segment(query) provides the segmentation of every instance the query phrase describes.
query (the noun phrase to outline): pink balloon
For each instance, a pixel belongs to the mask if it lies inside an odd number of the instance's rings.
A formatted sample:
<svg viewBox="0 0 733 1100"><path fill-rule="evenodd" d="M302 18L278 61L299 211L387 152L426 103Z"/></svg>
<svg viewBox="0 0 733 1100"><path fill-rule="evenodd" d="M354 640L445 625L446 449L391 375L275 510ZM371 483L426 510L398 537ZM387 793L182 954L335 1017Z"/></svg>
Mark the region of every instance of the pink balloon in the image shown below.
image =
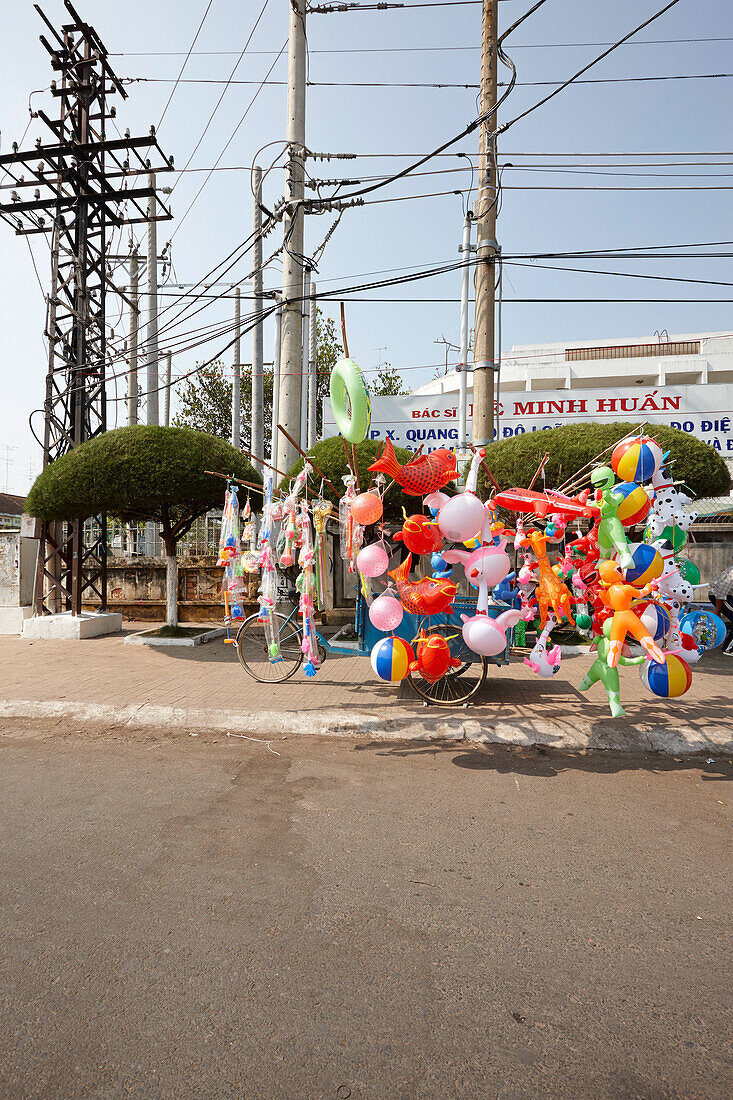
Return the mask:
<svg viewBox="0 0 733 1100"><path fill-rule="evenodd" d="M380 576L387 570L389 559L387 552L380 543L374 543L366 546L361 549L357 555L356 564L359 571L365 576L371 578L375 578Z"/></svg>
<svg viewBox="0 0 733 1100"><path fill-rule="evenodd" d="M392 595L385 593L375 599L369 608L369 617L371 622L377 630L388 633L396 629L402 621L404 610L398 599Z"/></svg>

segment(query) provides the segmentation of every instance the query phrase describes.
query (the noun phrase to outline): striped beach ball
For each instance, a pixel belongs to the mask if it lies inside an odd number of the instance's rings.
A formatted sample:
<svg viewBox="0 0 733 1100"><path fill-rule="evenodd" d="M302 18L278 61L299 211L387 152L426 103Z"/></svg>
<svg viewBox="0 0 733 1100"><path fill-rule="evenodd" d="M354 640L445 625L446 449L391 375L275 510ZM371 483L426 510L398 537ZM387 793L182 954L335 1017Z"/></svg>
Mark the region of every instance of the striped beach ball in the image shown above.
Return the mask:
<svg viewBox="0 0 733 1100"><path fill-rule="evenodd" d="M650 601L637 605L636 609L642 622L655 641L661 641L670 629L671 621L668 610L661 604L654 601Z"/></svg>
<svg viewBox="0 0 733 1100"><path fill-rule="evenodd" d="M642 436L619 443L613 451L611 458L611 465L614 471L623 481L634 482L642 482L650 480L655 472L662 466L663 460L662 450L654 440L646 436Z"/></svg>
<svg viewBox="0 0 733 1100"><path fill-rule="evenodd" d="M645 543L629 543L629 550L634 560L634 566L624 570L624 578L626 582L640 588L655 579L661 576L664 568L664 561L658 549L652 545Z"/></svg>
<svg viewBox="0 0 733 1100"><path fill-rule="evenodd" d="M663 665L655 662L645 662L641 669L641 678L646 687L655 695L661 698L677 698L686 693L690 686L692 677L691 671L685 660L672 654L667 654Z"/></svg>
<svg viewBox="0 0 733 1100"><path fill-rule="evenodd" d="M391 636L377 641L371 651L371 665L376 675L381 679L387 682L395 682L403 680L407 675L410 663L415 661L415 655L410 645L400 637Z"/></svg>
<svg viewBox="0 0 733 1100"><path fill-rule="evenodd" d="M651 501L644 489L635 483L622 481L613 487L613 494L624 498L619 506L617 514L619 520L625 526L630 526L642 522L646 517L651 507Z"/></svg>

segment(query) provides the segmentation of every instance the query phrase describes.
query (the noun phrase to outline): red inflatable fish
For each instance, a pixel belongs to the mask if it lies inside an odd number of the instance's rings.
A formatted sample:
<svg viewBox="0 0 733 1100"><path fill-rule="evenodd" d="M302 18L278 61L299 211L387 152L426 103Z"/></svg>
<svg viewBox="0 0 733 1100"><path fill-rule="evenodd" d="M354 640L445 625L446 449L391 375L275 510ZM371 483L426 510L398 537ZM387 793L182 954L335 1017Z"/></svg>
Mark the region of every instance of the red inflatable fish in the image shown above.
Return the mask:
<svg viewBox="0 0 733 1100"><path fill-rule="evenodd" d="M387 438L384 450L380 458L369 467L369 471L383 471L395 480L403 489L407 495L423 496L439 490L452 481L457 479L458 474L455 454L447 449L439 448L426 455L421 455L405 465L398 464L392 442Z"/></svg>
<svg viewBox="0 0 733 1100"><path fill-rule="evenodd" d="M431 554L439 550L442 545L443 537L436 523L423 515L417 514L406 519L401 530L394 535L395 540L403 541L408 550L419 555Z"/></svg>
<svg viewBox="0 0 733 1100"><path fill-rule="evenodd" d="M410 664L409 672L417 672L429 683L434 684L444 676L449 669L461 667L462 662L458 659L452 657L448 643L440 634L432 633L427 637L423 629L416 645L417 660Z"/></svg>
<svg viewBox="0 0 733 1100"><path fill-rule="evenodd" d="M404 562L388 575L395 580L400 601L403 607L408 613L418 615L432 615L452 611L452 601L457 591L457 585L445 579L436 579L432 577L426 577L417 582L412 582L408 580L413 557L409 553Z"/></svg>

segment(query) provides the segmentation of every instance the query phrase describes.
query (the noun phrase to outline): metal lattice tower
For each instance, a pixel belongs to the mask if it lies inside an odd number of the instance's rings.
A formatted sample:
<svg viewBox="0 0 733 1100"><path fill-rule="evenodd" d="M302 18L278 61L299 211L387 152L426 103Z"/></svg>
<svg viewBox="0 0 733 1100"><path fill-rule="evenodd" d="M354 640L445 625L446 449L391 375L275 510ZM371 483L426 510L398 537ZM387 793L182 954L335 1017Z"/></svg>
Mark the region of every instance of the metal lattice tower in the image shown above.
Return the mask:
<svg viewBox="0 0 733 1100"><path fill-rule="evenodd" d="M44 146L39 138L33 149L0 156L0 165L12 182L11 202L0 204L0 215L19 235L50 234L52 262L47 312L48 361L44 407L43 468L80 444L106 431L105 373L107 357L106 292L122 293L112 285L108 265L108 234L117 227L151 221L147 200L156 192L150 185L136 186L137 178L152 171L173 170L173 162L160 149L152 126L148 137L107 139L107 127L117 114L107 99L115 94L126 100L127 93L109 64L107 51L94 29L81 19L70 0L64 2L72 20L56 30L38 6L34 5L52 37L39 36L58 76L49 87L61 106L56 121L39 109L37 115L51 130L54 140ZM106 607L106 517L94 521L42 524L35 613L68 610L80 615L83 601L96 598ZM159 201L154 204L156 220L171 219L170 211Z"/></svg>

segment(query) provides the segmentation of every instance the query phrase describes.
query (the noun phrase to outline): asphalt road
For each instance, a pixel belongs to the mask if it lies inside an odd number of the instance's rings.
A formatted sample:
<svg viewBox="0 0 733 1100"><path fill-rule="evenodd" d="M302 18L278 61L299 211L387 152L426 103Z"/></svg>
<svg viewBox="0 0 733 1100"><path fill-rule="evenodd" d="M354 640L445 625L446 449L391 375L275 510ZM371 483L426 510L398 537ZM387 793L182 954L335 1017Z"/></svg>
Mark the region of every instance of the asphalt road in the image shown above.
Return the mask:
<svg viewBox="0 0 733 1100"><path fill-rule="evenodd" d="M663 758L573 757L517 751L286 739L266 744L182 732L162 739L58 729L45 738L32 726L0 724L0 1097L381 1098L485 1097L714 1098L731 1096L730 870L731 762L680 764Z"/></svg>

